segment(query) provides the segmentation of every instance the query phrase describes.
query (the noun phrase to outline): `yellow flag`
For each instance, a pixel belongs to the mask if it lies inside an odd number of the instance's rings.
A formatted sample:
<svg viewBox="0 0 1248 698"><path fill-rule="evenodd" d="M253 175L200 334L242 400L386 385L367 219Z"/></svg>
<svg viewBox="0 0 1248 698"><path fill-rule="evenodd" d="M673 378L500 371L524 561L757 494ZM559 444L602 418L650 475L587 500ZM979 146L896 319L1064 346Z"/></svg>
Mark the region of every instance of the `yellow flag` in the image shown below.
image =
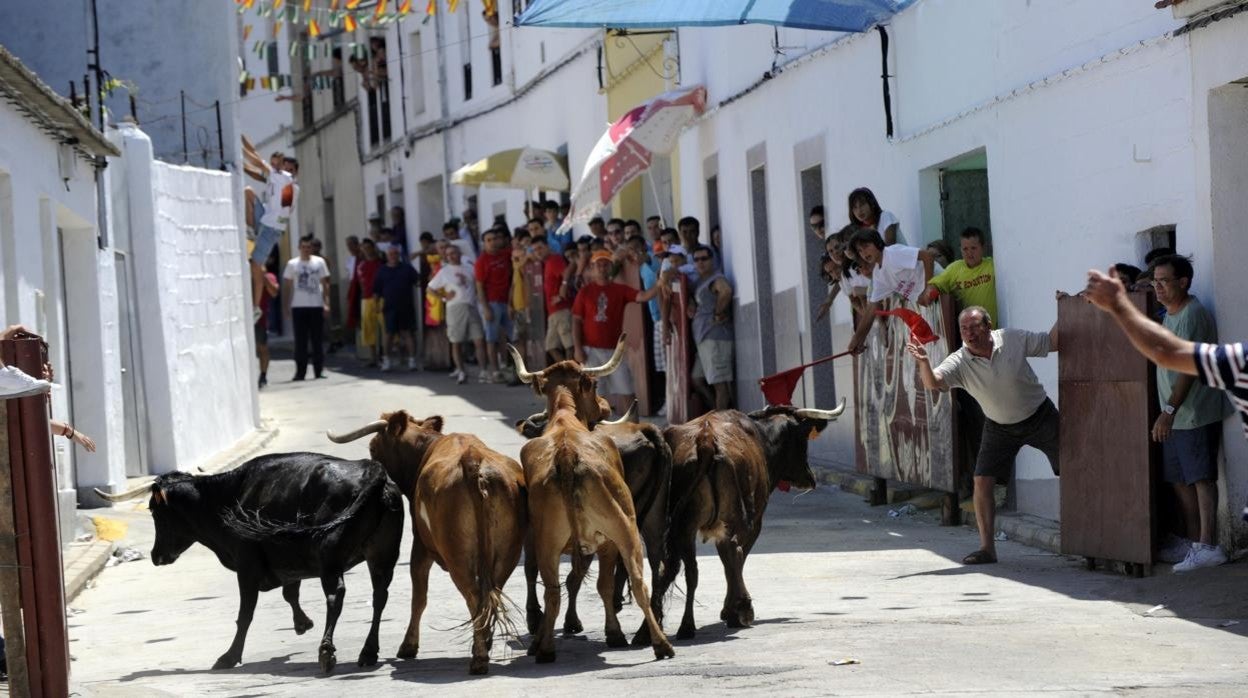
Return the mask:
<svg viewBox="0 0 1248 698"><path fill-rule="evenodd" d="M354 17L350 14L345 14L343 20L344 18L344 27L345 31L350 32L356 31L357 23Z"/></svg>
<svg viewBox="0 0 1248 698"><path fill-rule="evenodd" d="M387 0L377 0L377 2L374 14L374 18L380 19L385 13L387 5Z"/></svg>
<svg viewBox="0 0 1248 698"><path fill-rule="evenodd" d="M402 0L397 10L399 15L405 15L409 14L411 10L412 0Z"/></svg>
<svg viewBox="0 0 1248 698"><path fill-rule="evenodd" d="M355 9L360 4L361 0L347 0L346 5L346 9Z"/></svg>
<svg viewBox="0 0 1248 698"><path fill-rule="evenodd" d="M321 30L315 19L308 21L308 28L309 36L314 38L320 36Z"/></svg>
<svg viewBox="0 0 1248 698"><path fill-rule="evenodd" d="M448 8L448 12L453 13L455 12L458 4L459 4L459 0L448 0L447 4Z"/></svg>
<svg viewBox="0 0 1248 698"><path fill-rule="evenodd" d="M275 11L279 10L283 6L284 0L274 0L273 3L272 9Z"/></svg>
<svg viewBox="0 0 1248 698"><path fill-rule="evenodd" d="M312 0L304 0L303 7L303 12L306 13L310 12L312 4Z"/></svg>
<svg viewBox="0 0 1248 698"><path fill-rule="evenodd" d="M426 11L427 15L432 15L436 14L436 0L428 0Z"/></svg>

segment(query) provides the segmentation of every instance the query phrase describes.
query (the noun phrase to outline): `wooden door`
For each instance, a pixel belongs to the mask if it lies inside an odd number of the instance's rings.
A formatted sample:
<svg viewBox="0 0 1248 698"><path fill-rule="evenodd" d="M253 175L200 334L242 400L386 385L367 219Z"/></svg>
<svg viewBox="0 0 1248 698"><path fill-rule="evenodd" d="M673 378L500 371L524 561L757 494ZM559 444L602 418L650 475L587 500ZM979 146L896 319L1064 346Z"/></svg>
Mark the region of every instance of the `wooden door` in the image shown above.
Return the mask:
<svg viewBox="0 0 1248 698"><path fill-rule="evenodd" d="M1067 297L1058 303L1059 341L1061 548L1065 554L1151 565L1156 514L1155 492L1159 460L1150 438L1150 427L1157 411L1154 367L1134 349L1111 317L1077 297ZM1138 292L1130 294L1133 304L1151 315L1151 296Z"/></svg>

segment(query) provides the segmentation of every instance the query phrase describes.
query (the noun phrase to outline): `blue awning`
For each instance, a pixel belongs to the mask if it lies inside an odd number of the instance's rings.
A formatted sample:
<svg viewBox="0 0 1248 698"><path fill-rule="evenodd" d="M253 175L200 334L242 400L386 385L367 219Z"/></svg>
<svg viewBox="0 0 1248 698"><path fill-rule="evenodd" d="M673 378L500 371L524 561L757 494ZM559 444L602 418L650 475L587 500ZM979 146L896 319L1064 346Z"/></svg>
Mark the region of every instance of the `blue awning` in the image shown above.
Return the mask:
<svg viewBox="0 0 1248 698"><path fill-rule="evenodd" d="M756 23L798 28L847 32L862 32L882 22L911 4L916 0L573 0L536 0L515 21L520 26L563 27L594 27L628 29L657 29L690 26L723 26Z"/></svg>

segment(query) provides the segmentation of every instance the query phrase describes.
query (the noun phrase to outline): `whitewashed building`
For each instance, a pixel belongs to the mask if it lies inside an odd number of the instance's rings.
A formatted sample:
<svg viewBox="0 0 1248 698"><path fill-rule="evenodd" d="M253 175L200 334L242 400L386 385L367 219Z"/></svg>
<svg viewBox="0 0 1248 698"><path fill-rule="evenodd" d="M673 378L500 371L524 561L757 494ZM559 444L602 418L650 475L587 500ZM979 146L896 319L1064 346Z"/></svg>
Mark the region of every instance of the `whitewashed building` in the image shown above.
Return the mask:
<svg viewBox="0 0 1248 698"><path fill-rule="evenodd" d="M1067 2L920 0L888 22L886 59L879 32L849 35L756 27L679 30L681 83L707 85L710 105L707 115L680 139L681 212L721 223L728 267L738 292L738 392L750 396L756 378L818 356L811 348L830 328L814 321L812 300L824 293L815 271L818 250L805 224L810 207L824 203L832 230L847 220L846 194L865 185L901 220L902 239L913 245L957 235L949 201L987 208L1002 324L1044 331L1055 321L1054 289L1080 290L1087 270L1125 260L1140 265L1144 253L1173 232L1178 250L1195 258L1194 292L1216 313L1223 339L1248 339L1248 316L1242 310L1248 249L1241 232L1248 227L1248 14L1242 2L1189 1L1161 11L1139 0ZM1227 420L1220 529L1224 544L1244 548L1245 532L1236 515L1248 491L1248 449L1235 422ZM1018 510L1057 519L1059 512L1058 486L1041 454L1024 449L1017 472ZM845 420L820 442L826 459L853 464L853 420ZM834 308L830 329L833 346L843 348L851 332L847 303ZM1055 358L1033 362L1049 393L1059 401ZM835 392L853 399L848 365L835 371ZM891 116L885 116L884 85L891 99ZM816 386L806 385L806 399L814 399ZM889 77L881 80L882 57Z"/></svg>

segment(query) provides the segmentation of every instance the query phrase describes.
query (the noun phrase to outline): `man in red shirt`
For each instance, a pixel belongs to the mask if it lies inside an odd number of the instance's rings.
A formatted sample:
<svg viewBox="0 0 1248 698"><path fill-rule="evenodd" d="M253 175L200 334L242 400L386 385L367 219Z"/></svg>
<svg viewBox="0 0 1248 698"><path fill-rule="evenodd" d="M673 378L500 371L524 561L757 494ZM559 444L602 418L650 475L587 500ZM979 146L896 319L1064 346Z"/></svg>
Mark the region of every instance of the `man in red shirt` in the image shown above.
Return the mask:
<svg viewBox="0 0 1248 698"><path fill-rule="evenodd" d="M572 308L572 321L575 359L582 364L601 365L609 361L622 334L624 309L628 303L644 303L657 296L659 289L658 283L643 292L623 284L610 282L610 274L614 259L611 253L599 250L590 257L590 282L578 292ZM612 373L599 379L599 390L611 403L615 414L625 414L635 397L631 374L626 360Z"/></svg>
<svg viewBox="0 0 1248 698"><path fill-rule="evenodd" d="M361 306L360 325L360 339L361 345L368 348L370 358L366 366L375 367L381 357L380 346L384 345L384 332L379 299L375 297L373 290L376 275L382 264L375 242L365 237L360 246L362 257L356 262L349 294L360 299Z"/></svg>
<svg viewBox="0 0 1248 698"><path fill-rule="evenodd" d="M541 262L543 266L543 294L545 299L546 323L545 349L555 363L569 358L575 345L573 337L571 311L573 294L568 280L569 275L567 262L562 254L552 254L545 234L532 236L530 243L533 251L533 258Z"/></svg>
<svg viewBox="0 0 1248 698"><path fill-rule="evenodd" d="M500 369L499 357L503 355L504 345L510 338L512 327L508 303L512 276L512 265L508 237L497 228L492 228L484 234L484 248L474 266L478 300L483 320L487 355L484 359L485 363L482 367L482 382L507 382Z"/></svg>

